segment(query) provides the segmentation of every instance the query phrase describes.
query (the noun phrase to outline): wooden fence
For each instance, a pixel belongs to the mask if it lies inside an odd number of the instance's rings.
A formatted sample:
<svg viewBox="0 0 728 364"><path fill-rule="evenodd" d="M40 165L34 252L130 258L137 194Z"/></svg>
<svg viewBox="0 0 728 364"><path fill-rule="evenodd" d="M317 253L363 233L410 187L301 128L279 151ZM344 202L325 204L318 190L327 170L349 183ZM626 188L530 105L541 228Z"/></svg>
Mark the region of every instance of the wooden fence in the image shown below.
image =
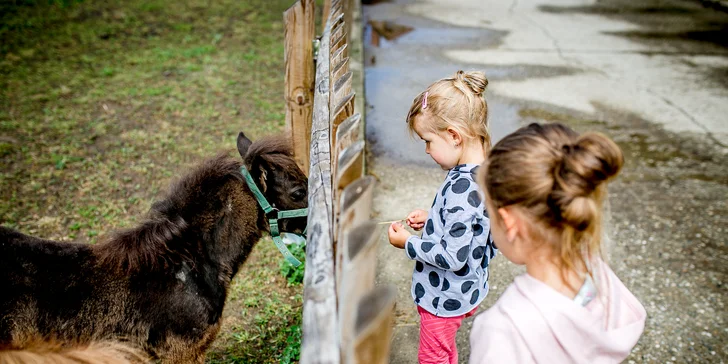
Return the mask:
<svg viewBox="0 0 728 364"><path fill-rule="evenodd" d="M376 252L379 233L376 223L370 220L374 178L364 175L365 147L363 121L360 113L355 110L356 98L352 83L355 78L361 80L361 75L354 75L350 65L350 43L356 0L326 0L322 35L319 41L314 78L310 46L313 42L313 0L300 0L283 14L286 21L286 82L287 122L297 158L309 175L309 210L304 285L303 320L303 336L300 363L388 363L396 291L392 286L375 287Z"/></svg>

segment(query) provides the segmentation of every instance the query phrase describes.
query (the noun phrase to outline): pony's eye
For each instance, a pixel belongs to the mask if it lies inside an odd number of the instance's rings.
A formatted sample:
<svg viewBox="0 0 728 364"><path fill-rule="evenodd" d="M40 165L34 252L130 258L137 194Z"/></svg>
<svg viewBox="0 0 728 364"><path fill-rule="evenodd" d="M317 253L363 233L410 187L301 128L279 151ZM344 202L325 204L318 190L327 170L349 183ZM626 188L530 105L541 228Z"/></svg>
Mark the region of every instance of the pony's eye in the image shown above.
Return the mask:
<svg viewBox="0 0 728 364"><path fill-rule="evenodd" d="M304 199L306 196L306 191L303 189L296 189L291 195L292 199L296 201L300 201Z"/></svg>

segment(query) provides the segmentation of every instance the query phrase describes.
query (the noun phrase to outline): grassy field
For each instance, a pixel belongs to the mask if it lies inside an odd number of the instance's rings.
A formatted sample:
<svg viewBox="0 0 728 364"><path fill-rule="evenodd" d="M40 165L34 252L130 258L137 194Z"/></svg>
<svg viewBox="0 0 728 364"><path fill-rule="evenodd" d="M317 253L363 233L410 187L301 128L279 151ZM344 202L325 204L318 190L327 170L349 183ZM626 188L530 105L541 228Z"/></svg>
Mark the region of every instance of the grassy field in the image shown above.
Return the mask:
<svg viewBox="0 0 728 364"><path fill-rule="evenodd" d="M283 131L283 32L282 13L294 0L181 0L73 1L19 0L0 2L0 224L46 238L92 244L109 230L134 225L174 179L194 164L220 150L234 150L236 134L243 129L252 139ZM300 341L302 286L289 284L279 271L280 255L269 240L261 241L233 284L225 313L223 330L208 356L209 363L273 363L295 361Z"/></svg>

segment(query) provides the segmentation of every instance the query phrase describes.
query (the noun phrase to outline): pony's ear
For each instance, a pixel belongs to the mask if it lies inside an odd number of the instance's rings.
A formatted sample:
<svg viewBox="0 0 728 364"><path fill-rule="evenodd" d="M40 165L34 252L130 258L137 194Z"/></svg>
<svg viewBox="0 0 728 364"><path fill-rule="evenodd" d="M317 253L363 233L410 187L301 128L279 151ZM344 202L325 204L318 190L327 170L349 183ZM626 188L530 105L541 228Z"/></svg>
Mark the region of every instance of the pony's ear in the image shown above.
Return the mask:
<svg viewBox="0 0 728 364"><path fill-rule="evenodd" d="M239 153L244 160L249 148L252 144L252 141L241 131L238 136L237 139L237 148Z"/></svg>

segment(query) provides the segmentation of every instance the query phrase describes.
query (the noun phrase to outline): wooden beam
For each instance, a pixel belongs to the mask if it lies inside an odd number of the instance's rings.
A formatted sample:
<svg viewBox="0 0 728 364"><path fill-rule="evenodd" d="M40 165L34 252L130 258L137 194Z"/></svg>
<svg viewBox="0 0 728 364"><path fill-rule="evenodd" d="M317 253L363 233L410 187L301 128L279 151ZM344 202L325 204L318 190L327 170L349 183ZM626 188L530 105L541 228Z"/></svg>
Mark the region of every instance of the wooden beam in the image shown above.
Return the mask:
<svg viewBox="0 0 728 364"><path fill-rule="evenodd" d="M355 327L355 335L353 352L343 354L347 363L358 364L384 364L388 363L391 339L394 323L394 310L397 291L395 287L391 285L377 287L359 300L357 316Z"/></svg>
<svg viewBox="0 0 728 364"><path fill-rule="evenodd" d="M337 207L339 217L337 231L335 262L336 270L337 291L340 296L342 291L341 278L342 267L345 267L344 261L348 251L348 239L352 235L347 235L347 231L351 230L355 227L369 220L371 213L371 208L373 196L373 190L376 180L371 176L365 176L353 182L342 191L340 203ZM339 300L339 305L341 304L341 300Z"/></svg>
<svg viewBox="0 0 728 364"><path fill-rule="evenodd" d="M329 41L330 27L326 26L321 39L319 57L316 68L311 145L311 159L308 186L309 195L308 200L309 213L308 220L308 233L304 279L303 322L303 338L301 348L300 363L325 363L338 364L341 358L337 334L337 322L333 243L333 194L332 190L329 97Z"/></svg>
<svg viewBox="0 0 728 364"><path fill-rule="evenodd" d="M286 129L292 142L294 157L300 168L308 175L310 159L309 157L313 102L314 69L313 56L314 22L314 0L300 0L284 12L285 30L284 51L285 69Z"/></svg>
<svg viewBox="0 0 728 364"><path fill-rule="evenodd" d="M339 297L339 322L342 352L350 351L353 345L359 300L374 288L377 259L378 225L370 220L343 231L346 248L341 262L342 266L341 283L338 291Z"/></svg>

